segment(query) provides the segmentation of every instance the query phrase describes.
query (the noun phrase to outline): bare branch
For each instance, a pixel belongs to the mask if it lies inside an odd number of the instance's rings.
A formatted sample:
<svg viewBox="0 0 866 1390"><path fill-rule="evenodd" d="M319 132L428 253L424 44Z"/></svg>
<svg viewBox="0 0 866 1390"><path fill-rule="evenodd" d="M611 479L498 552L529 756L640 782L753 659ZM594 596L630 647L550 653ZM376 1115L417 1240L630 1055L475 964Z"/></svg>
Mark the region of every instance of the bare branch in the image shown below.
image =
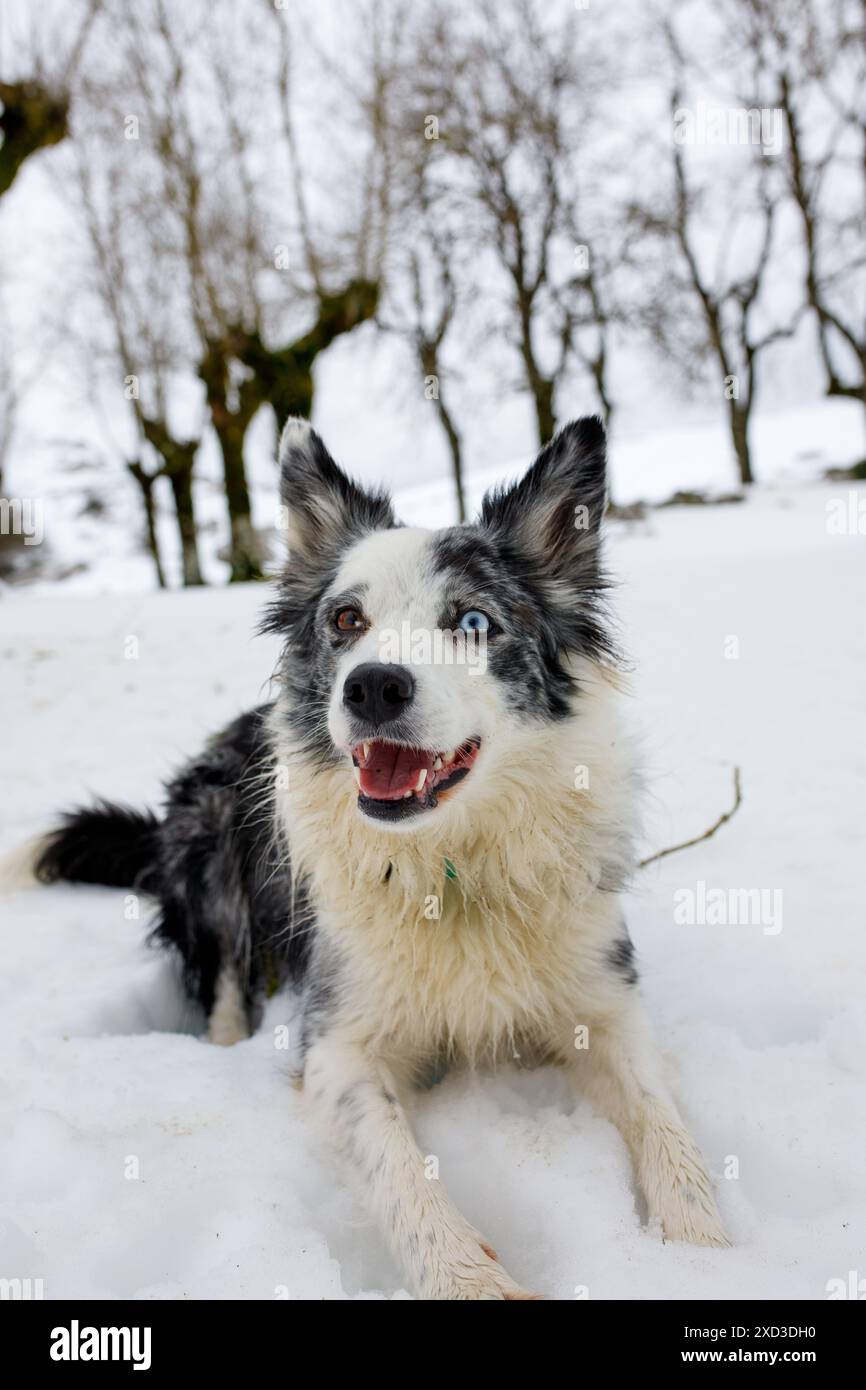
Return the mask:
<svg viewBox="0 0 866 1390"><path fill-rule="evenodd" d="M639 861L637 866L642 868L655 861L693 846L712 837L725 824L731 819L739 808L742 802L741 775L739 767L734 767L734 802L729 810L721 814L717 820L704 832L690 839L664 849Z"/></svg>

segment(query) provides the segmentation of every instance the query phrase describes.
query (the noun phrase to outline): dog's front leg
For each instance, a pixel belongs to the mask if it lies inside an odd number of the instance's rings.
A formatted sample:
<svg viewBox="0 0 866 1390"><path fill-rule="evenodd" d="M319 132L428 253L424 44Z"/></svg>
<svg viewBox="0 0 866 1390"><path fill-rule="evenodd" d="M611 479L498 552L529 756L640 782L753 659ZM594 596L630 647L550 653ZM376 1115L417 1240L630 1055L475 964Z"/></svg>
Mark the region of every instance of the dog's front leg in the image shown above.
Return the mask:
<svg viewBox="0 0 866 1390"><path fill-rule="evenodd" d="M403 1107L398 1100L396 1079L388 1068L353 1043L328 1037L315 1043L308 1053L304 1071L304 1093L342 1158L351 1166L413 1286L422 1298L442 1300L500 1300L532 1298L508 1276L477 1232L456 1209L438 1179L427 1176L424 1159L412 1135Z"/></svg>
<svg viewBox="0 0 866 1390"><path fill-rule="evenodd" d="M640 1002L633 994L598 1022L589 1024L586 1049L573 1054L582 1086L603 1113L620 1129L630 1149L651 1220L657 1220L666 1238L720 1247L728 1245L709 1177L697 1147L688 1132L666 1087L658 1048Z"/></svg>

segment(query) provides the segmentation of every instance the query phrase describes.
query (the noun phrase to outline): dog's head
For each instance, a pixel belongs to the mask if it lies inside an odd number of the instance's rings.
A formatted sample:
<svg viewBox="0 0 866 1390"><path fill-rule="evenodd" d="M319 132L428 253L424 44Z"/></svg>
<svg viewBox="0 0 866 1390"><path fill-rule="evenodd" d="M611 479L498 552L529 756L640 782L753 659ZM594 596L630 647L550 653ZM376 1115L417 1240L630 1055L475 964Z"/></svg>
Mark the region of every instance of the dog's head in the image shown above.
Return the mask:
<svg viewBox="0 0 866 1390"><path fill-rule="evenodd" d="M449 806L490 799L518 756L525 758L533 733L574 715L578 660L602 661L611 651L601 609L605 583L600 561L600 526L605 503L605 437L601 421L586 417L561 429L518 483L488 494L475 524L432 530L400 526L385 493L362 489L345 475L306 421L289 420L280 443L281 496L286 510L290 559L266 626L286 636L284 713L296 744L325 767L343 761L347 780L355 778L359 812L371 822L393 829L420 830L449 813Z"/></svg>

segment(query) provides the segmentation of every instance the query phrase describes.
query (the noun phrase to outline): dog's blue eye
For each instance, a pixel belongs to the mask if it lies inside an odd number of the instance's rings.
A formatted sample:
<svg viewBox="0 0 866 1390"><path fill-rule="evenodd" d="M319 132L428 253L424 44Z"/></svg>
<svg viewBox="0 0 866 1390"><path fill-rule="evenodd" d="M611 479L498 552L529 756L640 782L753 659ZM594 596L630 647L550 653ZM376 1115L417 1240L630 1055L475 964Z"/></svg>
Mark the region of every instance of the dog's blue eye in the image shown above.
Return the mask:
<svg viewBox="0 0 866 1390"><path fill-rule="evenodd" d="M490 626L490 621L486 614L479 610L469 610L460 617L458 627L466 632L475 631L479 632L488 630Z"/></svg>

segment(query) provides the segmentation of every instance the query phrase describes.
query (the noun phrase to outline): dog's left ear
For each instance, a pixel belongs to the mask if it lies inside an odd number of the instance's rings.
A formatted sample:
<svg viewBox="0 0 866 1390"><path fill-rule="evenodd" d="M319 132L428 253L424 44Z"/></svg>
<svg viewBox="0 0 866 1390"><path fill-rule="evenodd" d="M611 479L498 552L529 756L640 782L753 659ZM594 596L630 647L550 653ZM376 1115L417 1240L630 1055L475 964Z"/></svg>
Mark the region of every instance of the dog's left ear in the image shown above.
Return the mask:
<svg viewBox="0 0 866 1390"><path fill-rule="evenodd" d="M538 455L528 472L514 485L487 493L478 522L510 546L514 547L539 577L582 586L591 584L599 577L600 526L606 503L606 440L603 422L597 417L584 417L564 426Z"/></svg>
<svg viewBox="0 0 866 1390"><path fill-rule="evenodd" d="M369 531L391 527L395 522L390 500L383 491L364 489L349 478L334 461L320 437L306 420L293 416L285 424L279 444L280 496L286 510L287 534L290 556L311 564L328 560L345 545Z"/></svg>

